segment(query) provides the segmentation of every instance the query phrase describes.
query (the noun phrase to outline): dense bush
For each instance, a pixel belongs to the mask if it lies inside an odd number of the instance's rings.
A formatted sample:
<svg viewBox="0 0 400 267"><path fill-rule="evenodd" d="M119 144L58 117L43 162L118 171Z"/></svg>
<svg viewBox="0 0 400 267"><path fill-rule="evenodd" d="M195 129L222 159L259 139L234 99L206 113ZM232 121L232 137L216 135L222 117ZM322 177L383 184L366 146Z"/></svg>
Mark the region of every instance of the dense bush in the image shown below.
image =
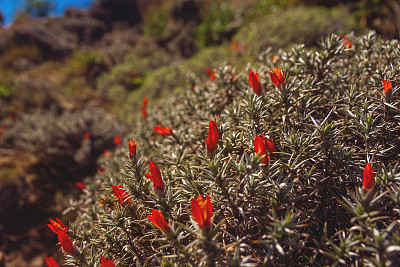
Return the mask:
<svg viewBox="0 0 400 267"><path fill-rule="evenodd" d="M341 34L347 33L351 31L360 32L361 30L357 23L355 18L345 6L330 8L330 9L323 7L298 7L276 12L257 18L241 28L239 32L234 38L239 42L244 42L248 45L250 50L258 52L269 46L281 48L286 48L295 43L303 43L307 46L316 46L321 37L333 32Z"/></svg>
<svg viewBox="0 0 400 267"><path fill-rule="evenodd" d="M311 51L300 45L278 55L266 51L259 56L260 61L237 73L231 66L220 66L215 81L205 83L163 102L161 108L148 107L149 118L137 122L129 137L138 142L137 148L128 150L128 139L123 139L123 146L107 158L101 159L100 163L105 172L87 180L87 186L79 201L71 201L70 216L76 220L68 233L78 251L69 246L66 260L69 264L99 266L101 256L114 261L118 266L141 265L259 265L315 265L364 264L381 266L400 264L399 191L399 107L398 82L400 78L399 41L384 42L371 33L359 38L349 37L348 42L335 35L323 40L318 51ZM259 134L274 142L277 152L269 154L269 163L265 165L268 152L257 154L260 149ZM250 70L260 74L262 93L258 96L250 87L248 77ZM361 186L363 177L371 179L370 169L363 170L368 161L372 164L375 175L375 185L371 190ZM281 65L287 78L271 83L268 73ZM154 161L160 168L165 189L161 184L153 163L147 168L149 161ZM392 81L392 93L385 92L382 83L383 79ZM212 219L210 222L210 204L204 204L199 196L209 196L212 203ZM158 124L171 128L172 132L157 128L161 135L152 130ZM155 210L160 210L169 226L164 223ZM215 129L210 121L217 121L219 136ZM207 205L207 211L199 212L203 205ZM62 246L68 245L66 239L62 239ZM207 138L208 124L211 129ZM252 79L253 87L258 81Z"/></svg>

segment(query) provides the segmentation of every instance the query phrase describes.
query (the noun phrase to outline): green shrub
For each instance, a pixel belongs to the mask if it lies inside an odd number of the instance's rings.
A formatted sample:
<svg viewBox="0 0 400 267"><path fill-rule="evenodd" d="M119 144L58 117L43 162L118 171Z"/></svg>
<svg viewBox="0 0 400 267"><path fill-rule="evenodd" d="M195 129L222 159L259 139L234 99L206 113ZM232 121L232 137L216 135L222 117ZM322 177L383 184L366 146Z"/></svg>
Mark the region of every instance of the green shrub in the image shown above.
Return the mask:
<svg viewBox="0 0 400 267"><path fill-rule="evenodd" d="M269 46L276 48L286 48L296 43L303 43L307 46L316 46L321 39L331 33L345 34L352 31L361 32L355 19L345 6L331 8L317 7L300 7L283 10L260 17L241 28L238 34L235 35L234 39L242 43L247 44L252 53L257 53Z"/></svg>
<svg viewBox="0 0 400 267"><path fill-rule="evenodd" d="M317 52L299 45L279 55L278 61L274 63L268 50L259 56L260 62L250 65L240 73L225 64L217 69L218 77L213 83L200 84L196 89L191 88L169 100L163 98L159 108L151 107L148 120L138 120L129 137L139 143L136 157L128 158L128 143L126 138L121 148L99 162L106 172L86 180L88 186L78 201L71 201L70 216L77 220L68 234L81 251L76 256L66 255L68 264L99 266L100 255L112 260L120 266L141 265L185 266L298 265L399 265L400 227L400 203L399 198L400 174L397 160L400 152L399 111L400 49L398 41L384 42L371 33L358 38L349 36L353 44L352 49L346 46L343 39L335 35L325 38ZM202 229L193 217L191 203L200 195L209 195L212 203L212 227ZM261 158L254 150L254 138L261 133L274 142L277 152L270 155L269 167L260 166ZM149 161L153 161L159 166L165 185L163 194L152 189L153 183L147 177ZM219 131L218 145L214 152L207 152L206 143L209 121L216 121ZM369 190L361 187L365 162L371 162L375 175L375 187ZM154 226L148 218L153 209L160 210L173 231ZM261 96L255 95L248 82L248 73L252 70L259 73L263 92ZM276 86L270 81L269 72L281 65L286 76L284 85ZM121 185L126 191L131 203L123 205L113 196L112 185ZM172 129L174 135L162 136L154 132L153 127L159 124ZM384 93L382 79L392 80L393 94Z"/></svg>

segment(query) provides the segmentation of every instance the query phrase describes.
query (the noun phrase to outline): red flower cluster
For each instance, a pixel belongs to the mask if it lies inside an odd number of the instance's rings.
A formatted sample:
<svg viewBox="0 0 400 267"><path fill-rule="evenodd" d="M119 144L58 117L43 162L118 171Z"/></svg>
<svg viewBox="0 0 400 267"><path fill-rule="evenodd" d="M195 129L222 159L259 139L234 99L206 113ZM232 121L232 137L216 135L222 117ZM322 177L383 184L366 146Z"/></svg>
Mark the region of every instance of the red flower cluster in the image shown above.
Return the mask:
<svg viewBox="0 0 400 267"><path fill-rule="evenodd" d="M208 67L206 70L206 71L208 75L210 78L211 82L213 82L217 76L217 72L216 74L217 69L214 68L212 72Z"/></svg>
<svg viewBox="0 0 400 267"><path fill-rule="evenodd" d="M285 73L283 72L281 67L277 67L272 71L270 71L270 75L272 82L277 86L278 90L282 84L285 84Z"/></svg>
<svg viewBox="0 0 400 267"><path fill-rule="evenodd" d="M120 185L116 186L117 185L112 185L113 192L115 196L118 200L120 202L121 206L124 206L128 204L129 203L130 205L129 193L123 189L124 188Z"/></svg>
<svg viewBox="0 0 400 267"><path fill-rule="evenodd" d="M210 121L209 126L208 137L205 141L209 152L212 153L216 147L218 143L219 137L219 131L215 121Z"/></svg>
<svg viewBox="0 0 400 267"><path fill-rule="evenodd" d="M148 98L147 97L143 97L143 104L141 108L142 116L145 120L146 120L148 116L147 113L146 109L148 101Z"/></svg>
<svg viewBox="0 0 400 267"><path fill-rule="evenodd" d="M159 125L154 127L154 131L155 131L160 134L164 136L168 136L173 134L173 133L170 127L166 128Z"/></svg>
<svg viewBox="0 0 400 267"><path fill-rule="evenodd" d="M267 139L264 135L260 134L261 135L256 136L254 140L254 148L256 152L256 153L260 153L260 156L264 156L261 161L262 164L266 166L268 166L270 158L268 154L268 151L270 154L274 154L276 151L274 144L272 141Z"/></svg>
<svg viewBox="0 0 400 267"><path fill-rule="evenodd" d="M374 184L374 178L373 169L370 163L367 162L367 163L364 169L363 174L363 183L362 187L366 190L369 190L373 188Z"/></svg>
<svg viewBox="0 0 400 267"><path fill-rule="evenodd" d="M261 95L262 85L260 83L259 75L258 73L254 73L254 71L251 71L249 74L249 83L251 87L252 87L254 92L259 96Z"/></svg>

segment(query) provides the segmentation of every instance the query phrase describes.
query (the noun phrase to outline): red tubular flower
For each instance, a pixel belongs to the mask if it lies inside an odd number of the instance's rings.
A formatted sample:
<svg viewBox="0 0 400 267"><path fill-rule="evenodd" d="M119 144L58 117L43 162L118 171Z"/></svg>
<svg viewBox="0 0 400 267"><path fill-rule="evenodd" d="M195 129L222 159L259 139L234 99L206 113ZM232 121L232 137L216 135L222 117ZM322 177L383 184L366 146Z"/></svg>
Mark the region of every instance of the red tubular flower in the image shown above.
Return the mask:
<svg viewBox="0 0 400 267"><path fill-rule="evenodd" d="M254 71L251 71L249 74L249 83L251 87L252 87L254 92L259 96L261 95L262 85L260 83L259 75L258 73L254 73Z"/></svg>
<svg viewBox="0 0 400 267"><path fill-rule="evenodd" d="M48 267L58 267L58 264L54 258L50 256L51 257L45 257L45 261Z"/></svg>
<svg viewBox="0 0 400 267"><path fill-rule="evenodd" d="M86 139L90 139L91 135L90 136L90 132L85 132L83 136L85 140Z"/></svg>
<svg viewBox="0 0 400 267"><path fill-rule="evenodd" d="M77 255L78 253L78 251L72 242L69 237L65 232L61 231L59 231L58 234L58 239L63 250L68 253L72 255Z"/></svg>
<svg viewBox="0 0 400 267"><path fill-rule="evenodd" d="M141 108L142 116L145 120L146 120L148 116L147 113L146 109L148 101L147 97L143 97L143 104Z"/></svg>
<svg viewBox="0 0 400 267"><path fill-rule="evenodd" d="M101 267L115 267L115 265L112 260L108 260L103 256L101 256Z"/></svg>
<svg viewBox="0 0 400 267"><path fill-rule="evenodd" d="M171 229L169 225L164 218L162 212L155 209L152 210L152 215L149 215L148 217L151 222L159 229L163 232L167 234L171 232Z"/></svg>
<svg viewBox="0 0 400 267"><path fill-rule="evenodd" d="M103 153L106 158L108 158L110 155L110 150L109 149L105 149Z"/></svg>
<svg viewBox="0 0 400 267"><path fill-rule="evenodd" d="M78 188L82 189L82 190L86 188L86 184L85 184L81 182L76 182L75 184Z"/></svg>
<svg viewBox="0 0 400 267"><path fill-rule="evenodd" d="M113 192L114 194L117 198L121 205L124 206L129 203L130 203L129 194L127 191L125 191L121 185L115 186L117 185L112 185Z"/></svg>
<svg viewBox="0 0 400 267"><path fill-rule="evenodd" d="M138 143L134 144L136 143L132 140L130 140L129 143L129 156L131 159L135 157L136 155L136 151Z"/></svg>
<svg viewBox="0 0 400 267"><path fill-rule="evenodd" d="M213 211L211 200L208 194L205 200L202 195L199 195L197 199L193 198L192 197L191 204L191 208L192 214L200 229L208 229L211 227L211 223L212 209Z"/></svg>
<svg viewBox="0 0 400 267"><path fill-rule="evenodd" d="M116 146L120 146L121 142L121 140L120 136L115 136L114 138L114 142Z"/></svg>
<svg viewBox="0 0 400 267"><path fill-rule="evenodd" d="M370 163L367 163L364 169L363 174L363 188L368 190L373 188L374 184L374 178L373 169Z"/></svg>
<svg viewBox="0 0 400 267"><path fill-rule="evenodd" d="M211 82L213 82L217 76L216 69L212 69L214 70L212 71L208 68L207 67L206 71L208 75L210 78Z"/></svg>
<svg viewBox="0 0 400 267"><path fill-rule="evenodd" d="M158 133L164 136L168 136L173 134L173 133L170 127L166 128L159 125L155 127L154 126L154 130Z"/></svg>
<svg viewBox="0 0 400 267"><path fill-rule="evenodd" d="M281 85L285 83L285 73L283 72L281 67L277 67L272 71L270 71L270 76L272 81L277 87L279 89Z"/></svg>
<svg viewBox="0 0 400 267"><path fill-rule="evenodd" d="M147 97L143 97L142 103L143 101L143 106L146 107L148 103L148 98Z"/></svg>
<svg viewBox="0 0 400 267"><path fill-rule="evenodd" d="M154 185L153 189L156 189L162 192L164 191L164 183L162 178L161 173L159 169L156 164L152 161L149 164L150 174L145 174L146 178L150 179L153 181L153 185Z"/></svg>
<svg viewBox="0 0 400 267"><path fill-rule="evenodd" d="M219 131L215 121L210 121L209 124L208 137L206 140L206 144L209 152L212 153L216 147L218 143L219 137Z"/></svg>
<svg viewBox="0 0 400 267"><path fill-rule="evenodd" d="M264 156L261 161L262 164L267 165L268 165L269 161L268 150L266 145L265 140L266 139L264 135L257 135L259 136L255 136L254 143L254 148L256 152L260 154L260 156Z"/></svg>
<svg viewBox="0 0 400 267"><path fill-rule="evenodd" d="M59 231L67 232L68 230L68 229L57 217L55 221L49 218L49 220L51 224L47 224L47 225L54 233L58 234Z"/></svg>
<svg viewBox="0 0 400 267"><path fill-rule="evenodd" d="M383 79L382 82L383 82L384 90L386 94L386 95L390 95L392 92L392 85L391 81Z"/></svg>

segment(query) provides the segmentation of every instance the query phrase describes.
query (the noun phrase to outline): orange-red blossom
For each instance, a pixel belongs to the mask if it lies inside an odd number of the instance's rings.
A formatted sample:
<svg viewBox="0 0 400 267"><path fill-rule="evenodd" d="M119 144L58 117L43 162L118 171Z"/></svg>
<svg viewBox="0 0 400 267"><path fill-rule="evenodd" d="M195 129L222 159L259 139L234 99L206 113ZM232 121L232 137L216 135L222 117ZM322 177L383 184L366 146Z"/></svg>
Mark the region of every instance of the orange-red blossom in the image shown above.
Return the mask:
<svg viewBox="0 0 400 267"><path fill-rule="evenodd" d="M153 182L154 187L152 188L162 193L163 193L164 189L164 183L162 178L161 173L159 169L156 164L152 161L149 164L150 174L145 174L145 177L152 180Z"/></svg>
<svg viewBox="0 0 400 267"><path fill-rule="evenodd" d="M216 147L218 143L219 137L219 131L215 121L210 121L209 124L208 137L205 141L209 152L212 153Z"/></svg>
<svg viewBox="0 0 400 267"><path fill-rule="evenodd" d="M49 218L50 224L47 224L47 225L54 233L58 234L59 231L67 232L68 230L68 229L57 217L55 221Z"/></svg>
<svg viewBox="0 0 400 267"><path fill-rule="evenodd" d="M164 233L167 234L171 233L172 230L171 229L169 225L166 221L163 216L162 211L161 211L154 209L152 211L152 215L149 215L148 217L151 222L159 229Z"/></svg>
<svg viewBox="0 0 400 267"><path fill-rule="evenodd" d="M385 90L386 95L390 95L392 92L392 85L391 81L383 79L382 81L384 88L384 92Z"/></svg>
<svg viewBox="0 0 400 267"><path fill-rule="evenodd" d="M270 154L274 154L276 151L274 144L272 141L267 139L264 135L260 134L261 135L256 136L254 140L254 148L256 152L256 153L260 153L260 156L264 156L261 161L261 163L267 166L269 162L270 158L268 154L268 151Z"/></svg>
<svg viewBox="0 0 400 267"><path fill-rule="evenodd" d="M260 83L259 75L258 73L254 73L254 71L251 71L249 74L249 83L251 87L252 87L254 92L259 96L261 95L262 85Z"/></svg>
<svg viewBox="0 0 400 267"><path fill-rule="evenodd" d="M164 136L168 136L173 134L173 133L170 127L166 128L159 125L154 127L154 131L155 131L160 134Z"/></svg>
<svg viewBox="0 0 400 267"><path fill-rule="evenodd" d="M191 204L191 208L192 214L200 229L209 229L211 226L211 218L213 209L211 201L211 200L208 194L205 200L202 195L199 195L197 199L193 198L192 197Z"/></svg>
<svg viewBox="0 0 400 267"><path fill-rule="evenodd" d="M208 67L206 70L206 71L208 75L210 78L211 82L213 82L217 76L217 75L216 71L218 71L214 68L212 72Z"/></svg>
<svg viewBox="0 0 400 267"><path fill-rule="evenodd" d="M113 192L114 194L117 198L121 205L124 206L129 203L130 203L129 194L127 191L125 191L121 185L115 186L117 185L112 185Z"/></svg>
<svg viewBox="0 0 400 267"><path fill-rule="evenodd" d="M281 67L277 67L272 71L270 71L270 75L272 82L277 86L278 90L282 84L285 84L285 73L283 72Z"/></svg>
<svg viewBox="0 0 400 267"><path fill-rule="evenodd" d="M373 169L370 163L367 162L367 163L364 169L363 174L363 188L369 190L373 188L374 184L374 178Z"/></svg>

